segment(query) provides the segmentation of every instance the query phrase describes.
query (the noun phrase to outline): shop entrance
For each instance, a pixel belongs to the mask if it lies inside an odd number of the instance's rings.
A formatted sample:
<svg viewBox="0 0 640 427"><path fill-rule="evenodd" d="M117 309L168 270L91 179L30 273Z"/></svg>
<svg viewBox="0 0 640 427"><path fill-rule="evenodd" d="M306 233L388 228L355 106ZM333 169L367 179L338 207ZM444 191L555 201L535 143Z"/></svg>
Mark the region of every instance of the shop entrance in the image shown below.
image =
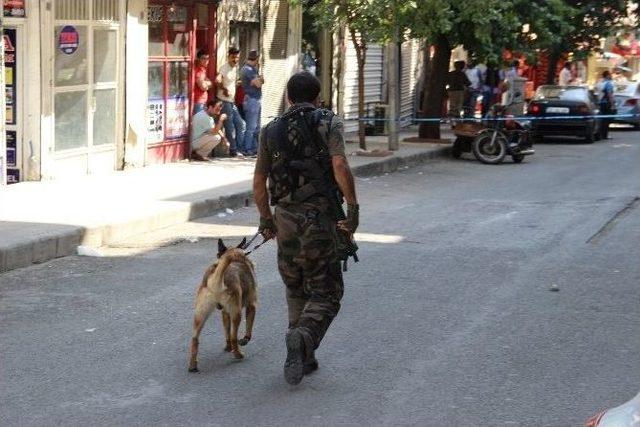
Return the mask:
<svg viewBox="0 0 640 427"><path fill-rule="evenodd" d="M117 142L119 138L119 112L120 49L119 0L104 0L100 2L71 2L67 0L59 0L55 2L53 99L54 111L53 149L54 153L53 176L58 177L111 172L116 168Z"/></svg>
<svg viewBox="0 0 640 427"><path fill-rule="evenodd" d="M24 179L22 175L23 169L23 148L22 144L23 122L23 115L25 100L23 94L24 55L23 36L24 30L21 24L12 25L5 22L3 32L3 38L5 54L5 95L6 111L5 115L7 159L7 183L11 184L19 182Z"/></svg>

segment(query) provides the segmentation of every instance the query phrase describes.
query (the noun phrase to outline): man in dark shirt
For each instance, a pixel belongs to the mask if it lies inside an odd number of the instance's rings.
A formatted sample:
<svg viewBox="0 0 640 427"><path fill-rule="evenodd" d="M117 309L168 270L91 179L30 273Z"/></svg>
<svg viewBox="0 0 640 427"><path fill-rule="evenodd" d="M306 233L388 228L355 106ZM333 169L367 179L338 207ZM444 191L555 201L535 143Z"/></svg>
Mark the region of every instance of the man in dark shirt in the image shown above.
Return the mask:
<svg viewBox="0 0 640 427"><path fill-rule="evenodd" d="M447 80L448 87L449 107L448 115L453 118L459 118L463 105L465 97L465 93L467 89L471 84L464 71L465 65L465 61L454 61L454 70L449 72Z"/></svg>

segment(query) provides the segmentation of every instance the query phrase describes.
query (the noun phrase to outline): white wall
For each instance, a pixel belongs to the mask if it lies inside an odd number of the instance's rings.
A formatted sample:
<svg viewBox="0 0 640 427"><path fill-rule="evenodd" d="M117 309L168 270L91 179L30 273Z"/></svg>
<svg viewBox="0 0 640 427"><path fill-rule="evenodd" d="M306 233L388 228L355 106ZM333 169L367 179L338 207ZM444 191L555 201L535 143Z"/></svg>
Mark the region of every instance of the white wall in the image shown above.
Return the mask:
<svg viewBox="0 0 640 427"><path fill-rule="evenodd" d="M147 0L128 0L125 24L126 49L125 74L125 89L126 93L125 100L126 105L125 110L124 138L125 142L124 160L125 168L139 167L145 165L146 151L147 117L148 86L147 82L148 52Z"/></svg>

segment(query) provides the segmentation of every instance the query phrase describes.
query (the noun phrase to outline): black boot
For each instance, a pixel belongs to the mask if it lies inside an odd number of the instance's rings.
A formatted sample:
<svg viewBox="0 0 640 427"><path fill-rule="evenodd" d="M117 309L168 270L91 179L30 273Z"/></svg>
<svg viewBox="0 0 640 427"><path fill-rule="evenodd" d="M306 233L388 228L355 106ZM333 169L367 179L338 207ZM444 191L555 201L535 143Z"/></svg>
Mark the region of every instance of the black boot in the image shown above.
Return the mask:
<svg viewBox="0 0 640 427"><path fill-rule="evenodd" d="M289 331L286 336L287 357L284 366L284 375L286 382L292 385L296 385L300 383L304 375L305 344L304 339L300 331L296 328Z"/></svg>

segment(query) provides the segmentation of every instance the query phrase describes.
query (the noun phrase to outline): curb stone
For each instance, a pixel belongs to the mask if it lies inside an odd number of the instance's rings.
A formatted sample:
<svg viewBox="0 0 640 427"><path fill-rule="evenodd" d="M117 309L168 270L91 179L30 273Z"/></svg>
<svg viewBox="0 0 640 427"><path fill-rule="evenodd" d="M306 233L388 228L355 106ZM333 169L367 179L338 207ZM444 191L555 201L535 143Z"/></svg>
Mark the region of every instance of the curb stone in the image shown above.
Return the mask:
<svg viewBox="0 0 640 427"><path fill-rule="evenodd" d="M0 273L48 261L52 259L76 254L77 246L82 245L98 247L107 245L130 236L182 223L211 215L226 208L235 209L252 205L253 195L251 189L216 198L208 198L192 202L186 206L165 211L151 217L141 218L119 223L89 228L78 226L66 231L47 236L39 237L29 242L0 248ZM367 164L351 167L354 176L365 177L394 172L404 167L411 167L424 163L429 160L448 156L451 152L448 146L425 152L400 157L396 156L385 157Z"/></svg>

